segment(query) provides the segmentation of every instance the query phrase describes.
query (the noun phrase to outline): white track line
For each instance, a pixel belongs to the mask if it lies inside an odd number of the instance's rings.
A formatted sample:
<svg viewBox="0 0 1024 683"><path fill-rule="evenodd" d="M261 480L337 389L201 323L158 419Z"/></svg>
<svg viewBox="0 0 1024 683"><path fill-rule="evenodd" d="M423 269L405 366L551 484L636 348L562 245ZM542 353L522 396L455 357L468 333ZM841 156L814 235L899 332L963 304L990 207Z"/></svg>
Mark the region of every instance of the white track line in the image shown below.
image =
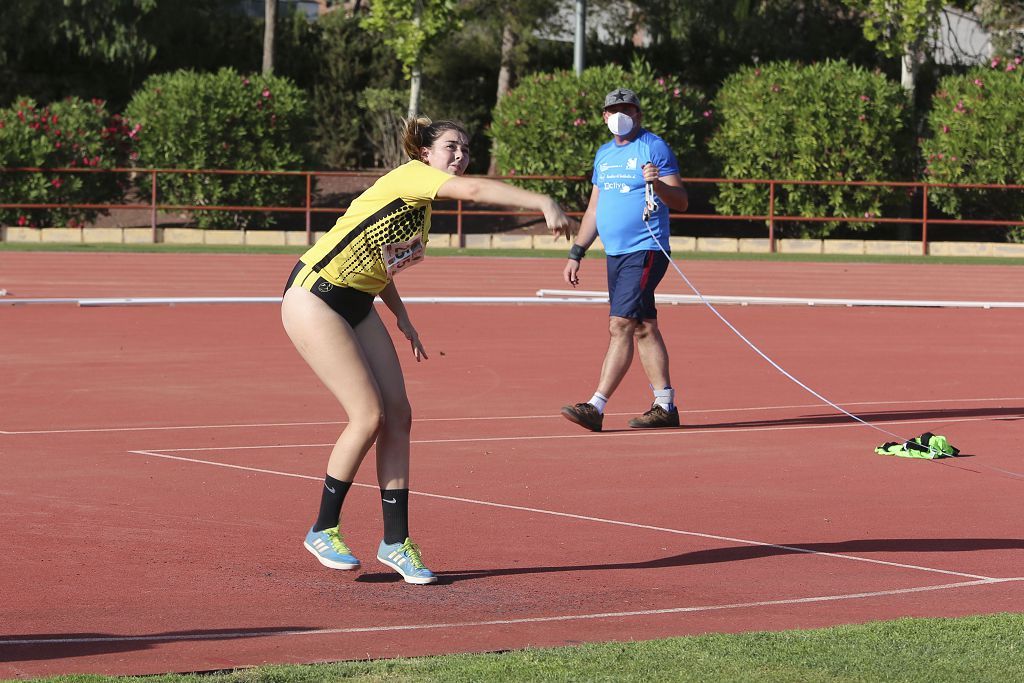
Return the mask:
<svg viewBox="0 0 1024 683"><path fill-rule="evenodd" d="M559 517L686 536L782 550L906 569L943 574L987 581L997 581L992 577L979 575L842 554L817 551L798 547L676 529L536 508L416 491L410 494L436 499ZM186 462L315 481L321 481L322 477L292 473L172 455L159 451L133 450L128 453ZM377 485L353 483L354 486L376 489Z"/></svg>
<svg viewBox="0 0 1024 683"><path fill-rule="evenodd" d="M200 641L295 636L313 636L465 628L473 628L601 619L612 619L744 609L800 604L808 604L893 596L987 585L1024 580L1024 576L1005 579L991 579L878 591L717 605L705 605L644 610L475 621L353 627L329 629L288 629L211 633L128 636L91 636L68 638L21 638L0 640L0 646L19 646L96 643Z"/></svg>
<svg viewBox="0 0 1024 683"><path fill-rule="evenodd" d="M841 306L967 308L1024 308L1024 302L1002 301L904 300L874 299L843 299L800 297L780 297L713 295L704 295L704 301L720 304L767 305ZM180 297L11 298L0 298L0 304L15 305L74 305L84 307L201 304L280 304L281 296L263 297L244 296L206 297ZM575 290L542 290L534 296L417 296L403 297L404 303L455 304L606 304L608 300L607 292ZM657 294L656 301L668 304L690 304L703 303L697 295Z"/></svg>
<svg viewBox="0 0 1024 683"><path fill-rule="evenodd" d="M654 430L634 430L596 433L592 432L565 434L533 435L517 435L490 437L476 437L411 440L411 444L483 443L487 442L577 439L646 438L656 437L679 438L693 435L822 429L841 429L864 426L857 423L850 422L838 424L732 427L690 428ZM219 446L176 448L162 448L157 450L164 453L179 452L199 452L216 451L332 447L334 443L320 443L263 444L249 445ZM975 422L1005 419L1010 416L987 416L966 418L947 418L942 420L943 424L966 422ZM934 420L934 418L912 418L904 420L875 422L871 424L888 425L911 424Z"/></svg>
<svg viewBox="0 0 1024 683"><path fill-rule="evenodd" d="M211 424L203 425L183 425L161 426L129 427L88 428L43 430L0 430L0 434L9 435L38 435L59 434L125 432L158 431L196 430L217 429L279 427L302 426L312 426L345 423L338 421L317 421L313 422L252 423Z"/></svg>
<svg viewBox="0 0 1024 683"><path fill-rule="evenodd" d="M342 420L326 421L212 424L200 425L173 425L130 427L111 427L35 430L0 430L1 435L35 435L81 433L127 432L250 428L338 425L347 424ZM903 406L937 404L1024 402L1024 397L1002 397L998 398L978 398L844 402L839 405L847 406L881 406L886 405ZM765 412L779 410L827 408L827 403L702 409L681 411L681 415L695 415L719 413ZM414 418L413 423L509 420L565 419L555 412L537 415L476 416L430 418ZM629 412L607 412L609 416L634 415Z"/></svg>
<svg viewBox="0 0 1024 683"><path fill-rule="evenodd" d="M267 297L224 296L226 297L90 297L68 298L0 298L0 304L15 305L76 305L80 307L210 304L280 304L282 300L281 296ZM403 296L402 301L408 304L426 303L431 304L563 304L601 303L600 300L591 301L577 297L500 296ZM383 303L378 299L377 304Z"/></svg>
<svg viewBox="0 0 1024 683"><path fill-rule="evenodd" d="M1006 301L909 300L820 298L808 297L779 297L716 295L703 295L703 299L696 295L670 294L656 294L656 302L670 304L694 304L707 302L725 304L833 306L854 307L860 306L883 307L925 307L948 308L1024 308L1024 302ZM562 301L566 298L578 297L581 302L608 302L608 293L603 291L569 290L549 290L543 289L537 291L537 296L542 299L550 296Z"/></svg>

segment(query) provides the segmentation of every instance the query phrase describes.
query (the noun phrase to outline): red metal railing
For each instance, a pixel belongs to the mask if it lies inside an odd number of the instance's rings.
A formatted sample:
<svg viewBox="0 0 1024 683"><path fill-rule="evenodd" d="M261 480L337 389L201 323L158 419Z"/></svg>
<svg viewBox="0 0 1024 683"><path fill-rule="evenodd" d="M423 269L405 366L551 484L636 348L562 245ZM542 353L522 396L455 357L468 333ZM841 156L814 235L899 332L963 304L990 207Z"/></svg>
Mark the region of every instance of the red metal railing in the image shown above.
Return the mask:
<svg viewBox="0 0 1024 683"><path fill-rule="evenodd" d="M768 226L768 238L771 252L776 251L775 222L832 222L855 223L881 223L921 225L922 255L928 255L928 225L959 225L1008 227L1024 225L1023 220L951 219L929 218L928 209L928 188L979 189L1018 191L1024 190L1024 185L964 184L881 181L807 181L764 179L688 178L684 181L688 184L714 183L719 184L768 185L768 213L764 215L681 214L672 218L712 220L764 220ZM836 216L805 216L777 215L774 209L778 186L834 186L892 188L920 190L921 202L921 218L887 218L883 216L846 217Z"/></svg>
<svg viewBox="0 0 1024 683"><path fill-rule="evenodd" d="M145 209L150 211L150 225L155 243L158 235L157 212L162 211L194 211L198 210L279 213L304 213L307 244L312 242L311 219L313 213L344 213L343 207L313 207L313 177L355 177L378 178L383 173L328 171L252 171L209 169L135 169L125 168L103 169L59 168L49 169L30 167L0 168L0 176L6 173L117 173L135 175L147 175L151 176L149 201L145 203L92 204L86 203L0 203L0 208L41 209L59 209L118 210ZM161 174L215 175L301 176L305 178L304 206L204 205L188 205L160 203L158 199L157 177Z"/></svg>
<svg viewBox="0 0 1024 683"><path fill-rule="evenodd" d="M284 213L304 213L307 244L312 242L312 214L317 213L344 213L345 207L314 206L313 178L342 177L376 179L381 172L313 171L253 171L206 169L149 169L43 168L22 167L18 168L0 168L0 176L11 173L114 173L150 176L148 203L91 204L85 203L0 203L1 209L82 209L106 211L136 209L148 210L154 242L158 241L158 211L218 211ZM1024 225L1024 220L952 219L930 218L929 213L929 189L942 188L983 190L1024 191L1024 185L964 184L870 181L812 181L769 179L684 178L687 185L720 184L768 185L768 210L766 214L741 215L684 213L671 215L673 219L716 221L763 221L767 224L769 247L773 253L776 249L776 222L791 222L885 223L919 225L921 229L921 253L928 255L928 225L962 225L1007 227ZM158 178L160 174L300 176L306 179L303 206L202 205L169 204L158 202ZM796 216L775 214L779 186L832 186L898 188L920 193L920 218L904 218L877 216ZM464 245L463 220L465 216L541 216L539 212L504 210L465 209L462 201L457 201L455 209L434 208L435 215L455 215L458 244ZM490 177L503 180L559 180L567 182L580 182L588 179L582 176L515 175ZM580 217L583 212L569 212L570 216Z"/></svg>

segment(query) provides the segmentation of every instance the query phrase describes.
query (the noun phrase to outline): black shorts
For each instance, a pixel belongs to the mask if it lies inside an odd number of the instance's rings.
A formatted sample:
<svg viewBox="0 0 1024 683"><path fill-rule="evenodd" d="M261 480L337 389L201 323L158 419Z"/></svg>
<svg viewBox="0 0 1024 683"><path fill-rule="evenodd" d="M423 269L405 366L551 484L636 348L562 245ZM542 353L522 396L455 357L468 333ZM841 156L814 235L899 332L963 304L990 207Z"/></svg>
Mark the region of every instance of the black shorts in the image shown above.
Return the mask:
<svg viewBox="0 0 1024 683"><path fill-rule="evenodd" d="M323 279L318 273L312 272L307 264L299 261L293 270L286 284L285 293L291 286L299 286L309 291L322 300L334 311L345 320L354 328L368 316L374 304L375 296L366 292L348 287L340 286Z"/></svg>

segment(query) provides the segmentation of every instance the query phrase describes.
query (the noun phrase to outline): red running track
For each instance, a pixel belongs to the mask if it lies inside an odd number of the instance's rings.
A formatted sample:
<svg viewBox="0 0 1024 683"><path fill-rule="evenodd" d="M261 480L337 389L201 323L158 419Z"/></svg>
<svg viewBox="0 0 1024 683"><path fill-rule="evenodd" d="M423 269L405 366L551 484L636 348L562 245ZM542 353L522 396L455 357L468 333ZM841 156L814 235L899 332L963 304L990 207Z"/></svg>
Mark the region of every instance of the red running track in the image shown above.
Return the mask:
<svg viewBox="0 0 1024 683"><path fill-rule="evenodd" d="M9 298L44 297L279 296L297 256L287 255L205 254L177 254L0 252L0 285ZM967 301L1024 301L1024 268L1011 265L975 265L710 261L677 261L697 288L707 295ZM532 296L540 289L566 289L561 279L562 260L547 258L490 257L431 257L426 262L402 274L398 283L404 295L435 296ZM582 263L580 290L605 289L604 261L589 258ZM657 291L668 294L693 294L687 285L672 270Z"/></svg>
<svg viewBox="0 0 1024 683"><path fill-rule="evenodd" d="M872 448L890 437L838 414L777 373L701 306L665 306L661 315L686 424L683 430L632 433L625 422L650 400L643 376L635 367L609 406L606 434L586 433L557 416L559 406L588 397L603 355L606 311L602 305L414 305L411 312L432 357L418 365L403 353L414 410L413 533L441 584L409 587L372 559L381 527L371 461L365 464L345 508L346 536L365 564L357 573L325 570L300 546L316 507L325 459L343 418L281 332L276 305L261 304L88 308L60 305L0 306L0 523L5 531L0 570L0 678L81 673L130 674L221 669L262 664L421 655L760 629L806 628L908 616L951 616L1015 610L1024 608L1022 517L1024 399L1017 371L1024 316L1020 310L725 306L719 310L760 348L803 382L882 429L909 437L928 430L948 436L969 457L931 462L876 456ZM17 297L275 295L290 268L290 256L0 253L0 286ZM1024 291L1024 268L683 261L684 270L708 294L1014 300ZM560 288L558 260L435 258L403 275L399 286L406 295L530 295L540 288ZM600 280L603 263L587 261L584 276ZM670 275L665 291L686 292Z"/></svg>

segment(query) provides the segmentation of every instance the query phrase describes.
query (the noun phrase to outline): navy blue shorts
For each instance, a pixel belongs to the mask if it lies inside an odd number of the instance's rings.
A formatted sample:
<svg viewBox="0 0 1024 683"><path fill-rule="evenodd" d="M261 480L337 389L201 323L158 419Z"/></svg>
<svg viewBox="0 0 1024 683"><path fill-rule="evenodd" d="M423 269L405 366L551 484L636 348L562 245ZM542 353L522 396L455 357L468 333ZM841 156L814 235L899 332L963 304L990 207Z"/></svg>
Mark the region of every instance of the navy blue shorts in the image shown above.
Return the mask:
<svg viewBox="0 0 1024 683"><path fill-rule="evenodd" d="M620 255L607 257L608 288L610 301L610 315L640 321L658 318L655 306L655 290L667 271L669 260L662 251L640 251Z"/></svg>
<svg viewBox="0 0 1024 683"><path fill-rule="evenodd" d="M325 302L331 309L348 322L353 329L366 318L373 309L375 296L352 288L339 286L327 281L315 273L310 272L309 268L300 260L290 275L285 287L285 293L292 285L303 287ZM305 270L305 275L299 275Z"/></svg>

